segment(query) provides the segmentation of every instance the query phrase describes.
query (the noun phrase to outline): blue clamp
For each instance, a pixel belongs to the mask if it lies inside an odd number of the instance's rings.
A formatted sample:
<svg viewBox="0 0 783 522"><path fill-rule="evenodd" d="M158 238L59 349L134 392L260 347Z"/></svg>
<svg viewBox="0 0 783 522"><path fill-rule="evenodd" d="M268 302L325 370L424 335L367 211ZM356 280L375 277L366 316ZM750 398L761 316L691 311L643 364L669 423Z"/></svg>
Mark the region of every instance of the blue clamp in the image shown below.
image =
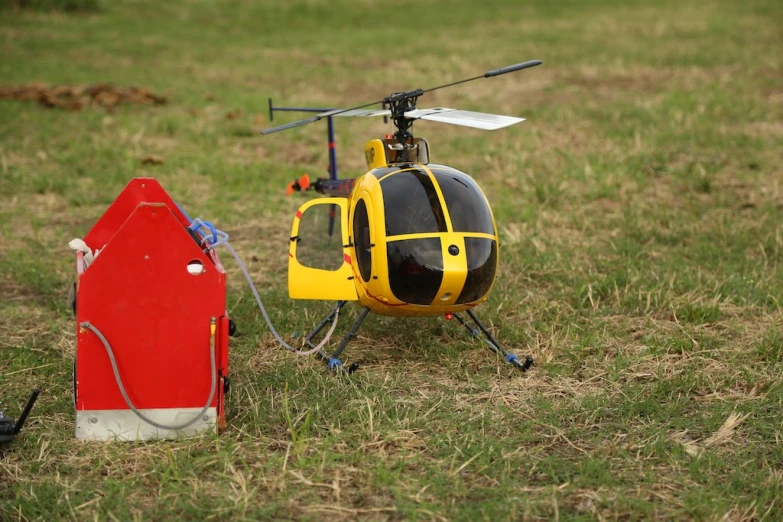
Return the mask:
<svg viewBox="0 0 783 522"><path fill-rule="evenodd" d="M338 359L334 358L330 358L327 362L327 366L329 370L334 370L338 367L342 367L342 362Z"/></svg>
<svg viewBox="0 0 783 522"><path fill-rule="evenodd" d="M216 229L212 223L204 221L200 218L196 218L192 220L189 228L200 236L202 244L206 243L209 247L209 249L212 249L219 245L227 242L229 237L227 233ZM205 233L202 229L206 227L209 231Z"/></svg>
<svg viewBox="0 0 783 522"><path fill-rule="evenodd" d="M519 361L518 356L512 353L507 353L505 358L506 358L507 363L512 364L519 364Z"/></svg>
<svg viewBox="0 0 783 522"><path fill-rule="evenodd" d="M206 238L210 235L201 233L201 228L204 227L208 228L212 235L211 243L217 243L218 240L217 231L213 224L210 222L204 221L197 217L191 224L191 229L197 232Z"/></svg>

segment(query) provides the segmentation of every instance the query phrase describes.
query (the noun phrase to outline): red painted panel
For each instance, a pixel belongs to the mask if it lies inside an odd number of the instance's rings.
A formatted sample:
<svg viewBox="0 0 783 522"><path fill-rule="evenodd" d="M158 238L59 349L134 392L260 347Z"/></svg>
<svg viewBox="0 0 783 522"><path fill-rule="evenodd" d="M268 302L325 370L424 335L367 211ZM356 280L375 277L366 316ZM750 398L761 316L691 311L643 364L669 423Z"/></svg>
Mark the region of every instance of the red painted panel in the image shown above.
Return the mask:
<svg viewBox="0 0 783 522"><path fill-rule="evenodd" d="M141 202L154 203L163 203L168 206L183 226L188 226L189 223L168 194L154 178L133 178L84 238L85 242L93 250L102 248L111 238Z"/></svg>
<svg viewBox="0 0 783 522"><path fill-rule="evenodd" d="M210 361L210 317L218 318L216 345L218 366L227 374L227 329L221 319L225 314L225 275L215 255L205 255L184 227L184 219L171 203L143 204L134 203L127 188L93 229L91 248L105 241L105 249L80 276L77 298L77 320L90 322L104 334L112 347L126 391L136 406L142 408L203 407L208 397L211 382ZM95 333L79 330L77 338L77 410L127 409L115 380L106 351ZM135 179L129 186L142 191L162 190L156 181ZM204 265L204 272L198 275L189 274L185 266L195 259ZM138 205L117 225L130 204ZM143 189L133 184L140 181L146 185ZM211 405L218 406L217 393ZM103 239L112 227L111 235Z"/></svg>

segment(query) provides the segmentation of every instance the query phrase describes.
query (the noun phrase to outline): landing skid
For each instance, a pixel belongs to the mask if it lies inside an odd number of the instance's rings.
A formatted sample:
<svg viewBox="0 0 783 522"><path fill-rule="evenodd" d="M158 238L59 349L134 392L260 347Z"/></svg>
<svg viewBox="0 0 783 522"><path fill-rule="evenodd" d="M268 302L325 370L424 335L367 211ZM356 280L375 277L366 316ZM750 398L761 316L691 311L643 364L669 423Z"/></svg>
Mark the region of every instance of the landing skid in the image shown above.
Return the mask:
<svg viewBox="0 0 783 522"><path fill-rule="evenodd" d="M535 363L531 356L526 356L522 362L514 353L506 351L479 320L471 309L465 311L479 329L474 329L457 313L452 315L473 335L483 334L487 346L494 352L504 357L506 362L525 372ZM354 362L346 369L339 358L351 339L356 336L356 333L370 311L369 307L365 307L337 348L331 356L319 349L315 354L325 361L329 370L351 374L359 368L359 364ZM335 315L346 305L348 301L338 301L336 306L306 337L307 344L314 348L312 341L333 319Z"/></svg>
<svg viewBox="0 0 783 522"><path fill-rule="evenodd" d="M490 349L496 353L503 356L506 362L515 366L523 372L526 372L534 363L532 356L526 356L524 361L520 361L517 355L510 352L506 351L479 320L472 310L468 309L466 312L476 325L478 326L479 330L472 328L458 313L452 314L473 336L483 332L485 342Z"/></svg>
<svg viewBox="0 0 783 522"><path fill-rule="evenodd" d="M359 368L359 363L354 362L346 369L339 357L352 338L355 337L356 332L368 314L370 310L365 307L360 315L354 323L350 331L343 339L335 352L330 356L321 350L318 350L315 354L325 361L329 370L351 374ZM307 335L306 340L307 344L313 347L312 339L335 318L334 317L347 303L347 301L338 301L336 307L324 318L320 324Z"/></svg>

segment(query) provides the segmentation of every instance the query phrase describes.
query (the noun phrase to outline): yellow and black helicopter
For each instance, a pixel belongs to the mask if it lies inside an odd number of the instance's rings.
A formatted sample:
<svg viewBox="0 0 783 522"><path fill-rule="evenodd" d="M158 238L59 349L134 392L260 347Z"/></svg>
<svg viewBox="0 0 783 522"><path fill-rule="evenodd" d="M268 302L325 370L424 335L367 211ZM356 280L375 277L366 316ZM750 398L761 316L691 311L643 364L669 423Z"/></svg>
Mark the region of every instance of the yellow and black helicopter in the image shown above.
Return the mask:
<svg viewBox="0 0 783 522"><path fill-rule="evenodd" d="M482 78L488 78L539 65L541 61L533 60L489 71L483 75L432 88L393 93L382 100L347 109L328 109L277 107L269 100L270 121L276 111L318 112L313 117L261 131L269 134L327 119L330 159L329 176L312 182L306 175L288 185L288 193L299 190L314 190L330 197L310 200L299 208L293 222L289 248L288 284L290 297L296 299L337 300L337 305L305 339L309 344L349 301L359 301L363 310L332 356L317 350L330 369L342 369L341 354L370 311L383 315L409 317L444 315L448 319L455 318L473 334L483 334L488 347L504 357L507 362L525 372L533 363L532 357L519 358L503 348L471 310L487 299L495 279L498 263L498 233L490 205L476 182L468 175L452 167L430 163L430 149L426 139L412 137L411 126L418 119L452 124L487 130L496 130L525 120L520 118L444 108L417 109L416 103L421 94ZM369 140L364 147L368 172L354 179L337 179L333 117L373 117L391 118L397 132L382 139ZM330 236L338 208L343 260L334 271L304 265L296 253L301 241L300 226L303 216L322 204L331 210ZM479 329L473 329L461 315L466 313ZM381 110L367 110L371 105L383 105ZM347 371L351 373L359 367L355 362Z"/></svg>

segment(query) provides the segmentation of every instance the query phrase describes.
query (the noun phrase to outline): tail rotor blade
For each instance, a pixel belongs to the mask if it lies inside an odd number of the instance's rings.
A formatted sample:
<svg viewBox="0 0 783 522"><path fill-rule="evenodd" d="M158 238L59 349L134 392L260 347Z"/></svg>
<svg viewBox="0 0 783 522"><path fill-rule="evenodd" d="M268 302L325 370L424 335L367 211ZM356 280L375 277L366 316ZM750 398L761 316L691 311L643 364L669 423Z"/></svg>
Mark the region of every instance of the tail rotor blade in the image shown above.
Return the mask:
<svg viewBox="0 0 783 522"><path fill-rule="evenodd" d="M289 183L286 189L286 193L287 197L296 191L300 191L309 189L311 185L311 182L308 174L305 174L298 179L299 180L294 180Z"/></svg>

